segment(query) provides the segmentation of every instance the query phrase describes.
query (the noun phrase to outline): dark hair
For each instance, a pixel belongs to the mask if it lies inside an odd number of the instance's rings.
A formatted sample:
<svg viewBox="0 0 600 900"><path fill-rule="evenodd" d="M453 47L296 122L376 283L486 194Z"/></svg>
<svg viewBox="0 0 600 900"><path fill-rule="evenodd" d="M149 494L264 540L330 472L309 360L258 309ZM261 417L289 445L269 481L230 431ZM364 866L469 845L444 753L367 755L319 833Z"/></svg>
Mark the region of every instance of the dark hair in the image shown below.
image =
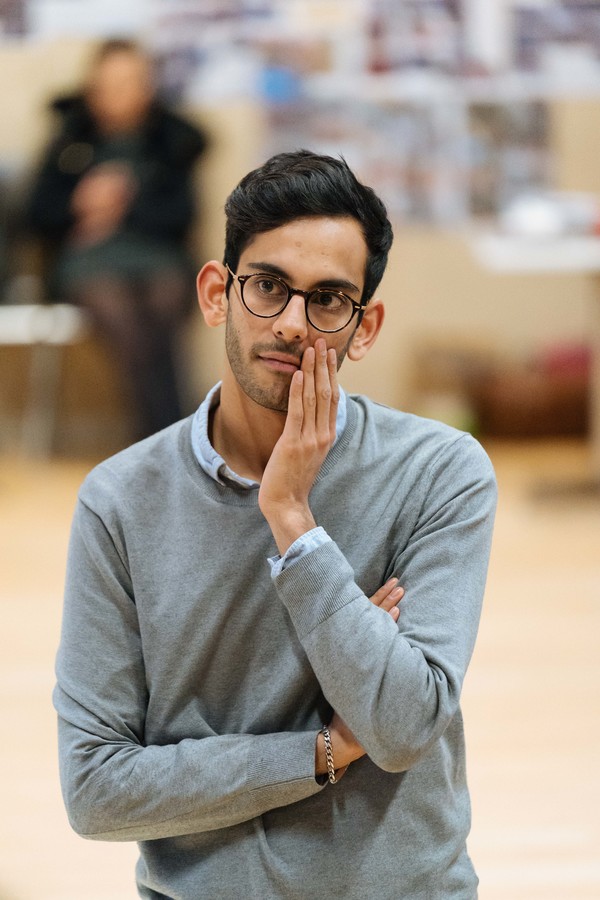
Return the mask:
<svg viewBox="0 0 600 900"><path fill-rule="evenodd" d="M115 56L122 55L137 57L146 62L151 72L155 70L155 60L148 49L136 40L125 37L110 37L96 44L88 61L86 82L90 81L105 62Z"/></svg>
<svg viewBox="0 0 600 900"><path fill-rule="evenodd" d="M96 46L91 59L92 67L96 66L112 55L120 53L129 53L144 56L148 56L146 52L138 42L132 39L123 37L111 37L102 41Z"/></svg>
<svg viewBox="0 0 600 900"><path fill-rule="evenodd" d="M275 155L243 178L227 199L225 206L226 219L225 252L224 259L235 272L242 252L255 235L274 229L299 218L324 216L329 217L349 216L358 221L362 228L368 251L362 302L369 302L384 274L393 235L384 204L371 188L360 183L344 160L322 155L306 150L299 150Z"/></svg>

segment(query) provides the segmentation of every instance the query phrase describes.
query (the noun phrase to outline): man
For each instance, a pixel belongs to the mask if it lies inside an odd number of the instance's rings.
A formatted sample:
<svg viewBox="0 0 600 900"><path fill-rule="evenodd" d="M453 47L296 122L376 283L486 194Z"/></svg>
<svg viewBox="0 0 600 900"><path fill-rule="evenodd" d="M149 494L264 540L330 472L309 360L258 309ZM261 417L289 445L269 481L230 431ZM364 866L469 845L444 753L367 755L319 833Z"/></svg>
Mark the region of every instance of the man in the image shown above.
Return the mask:
<svg viewBox="0 0 600 900"><path fill-rule="evenodd" d="M139 896L147 898L394 898L475 898L477 879L465 848L470 819L459 694L478 628L496 492L488 457L470 435L342 393L336 383L342 359L360 360L371 348L383 323L383 303L373 296L384 270L392 235L383 204L341 161L301 151L277 156L244 178L228 199L224 263L209 261L198 275L199 303L208 326L225 325L227 361L223 378L194 415L101 464L85 479L73 525L55 703L59 716L63 791L72 824L85 838L140 841Z"/></svg>

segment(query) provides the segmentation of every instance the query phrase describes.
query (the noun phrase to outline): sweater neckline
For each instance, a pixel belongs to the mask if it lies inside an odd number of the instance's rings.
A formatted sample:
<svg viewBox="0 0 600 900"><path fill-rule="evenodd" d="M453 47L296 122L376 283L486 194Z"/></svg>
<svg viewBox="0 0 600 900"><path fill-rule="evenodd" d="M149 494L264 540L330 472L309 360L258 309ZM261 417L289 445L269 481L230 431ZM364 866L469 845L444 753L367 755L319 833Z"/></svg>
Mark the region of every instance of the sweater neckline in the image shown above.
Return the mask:
<svg viewBox="0 0 600 900"><path fill-rule="evenodd" d="M195 485L218 502L238 506L258 507L258 489L237 488L232 484L221 484L215 480L202 469L193 451L191 430L194 416L193 414L185 420L184 426L179 433L179 451L183 459L188 473ZM347 394L347 416L346 423L343 433L329 452L315 480L315 484L327 476L347 449L355 429L357 417L357 406L352 396Z"/></svg>

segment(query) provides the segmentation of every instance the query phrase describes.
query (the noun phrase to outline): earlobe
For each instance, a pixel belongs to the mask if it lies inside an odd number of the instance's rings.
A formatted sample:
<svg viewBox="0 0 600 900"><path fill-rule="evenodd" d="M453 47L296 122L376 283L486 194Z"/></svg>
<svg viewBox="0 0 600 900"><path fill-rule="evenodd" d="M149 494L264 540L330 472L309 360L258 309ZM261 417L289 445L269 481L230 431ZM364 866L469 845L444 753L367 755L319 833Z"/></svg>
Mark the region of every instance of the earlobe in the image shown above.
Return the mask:
<svg viewBox="0 0 600 900"><path fill-rule="evenodd" d="M347 357L354 361L358 361L362 359L374 344L381 329L384 319L384 307L383 302L379 299L372 299L369 303L364 314L360 325L357 329L348 347L347 353Z"/></svg>
<svg viewBox="0 0 600 900"><path fill-rule="evenodd" d="M226 321L227 315L227 298L225 292L227 281L227 271L223 265L216 260L211 260L204 265L198 274L196 282L198 302L206 324L210 327L218 327Z"/></svg>

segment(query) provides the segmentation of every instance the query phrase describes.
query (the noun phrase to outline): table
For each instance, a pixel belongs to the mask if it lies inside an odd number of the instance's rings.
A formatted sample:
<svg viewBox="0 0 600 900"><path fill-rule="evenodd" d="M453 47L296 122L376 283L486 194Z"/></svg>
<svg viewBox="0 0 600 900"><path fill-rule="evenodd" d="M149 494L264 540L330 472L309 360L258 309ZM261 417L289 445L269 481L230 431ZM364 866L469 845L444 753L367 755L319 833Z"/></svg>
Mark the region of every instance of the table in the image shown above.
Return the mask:
<svg viewBox="0 0 600 900"><path fill-rule="evenodd" d="M592 364L590 391L590 447L591 483L586 486L600 493L600 237L580 235L542 238L530 238L502 234L498 232L484 232L471 236L469 242L474 256L483 267L498 274L583 274L588 274L593 278L596 292L595 301L590 311L590 327L588 336L591 344Z"/></svg>
<svg viewBox="0 0 600 900"><path fill-rule="evenodd" d="M90 328L87 316L82 310L69 304L59 304L50 305L30 304L0 305L0 346L25 346L30 348L27 395L21 430L21 444L24 451L32 455L47 457L51 453L56 432L62 356L65 347L82 340L88 335Z"/></svg>

